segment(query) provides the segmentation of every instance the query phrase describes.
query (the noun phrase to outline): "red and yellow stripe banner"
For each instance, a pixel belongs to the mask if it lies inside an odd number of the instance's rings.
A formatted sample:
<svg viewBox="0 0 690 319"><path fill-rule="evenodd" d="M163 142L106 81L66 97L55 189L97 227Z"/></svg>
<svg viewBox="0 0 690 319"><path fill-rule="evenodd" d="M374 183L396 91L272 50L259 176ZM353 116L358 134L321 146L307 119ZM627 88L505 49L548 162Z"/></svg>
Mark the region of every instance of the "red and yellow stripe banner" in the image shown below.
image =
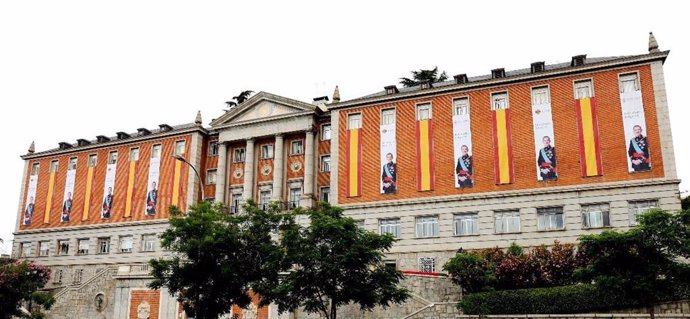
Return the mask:
<svg viewBox="0 0 690 319"><path fill-rule="evenodd" d="M56 176L56 172L50 172L49 182L48 187L48 191L44 216L44 223L47 224L50 222L50 213L52 206L53 195L54 189L55 180Z"/></svg>
<svg viewBox="0 0 690 319"><path fill-rule="evenodd" d="M430 119L416 121L416 128L417 158L417 187L418 191L431 191L434 187L434 165L433 161L432 124Z"/></svg>
<svg viewBox="0 0 690 319"><path fill-rule="evenodd" d="M361 194L361 128L349 129L347 131L347 197L353 197L360 196Z"/></svg>
<svg viewBox="0 0 690 319"><path fill-rule="evenodd" d="M576 101L576 110L578 125L580 148L580 159L582 175L584 177L602 175L602 167L597 116L595 98L583 98Z"/></svg>
<svg viewBox="0 0 690 319"><path fill-rule="evenodd" d="M136 161L130 159L129 167L129 171L126 197L124 217L131 217L132 205L132 198L134 189L135 179Z"/></svg>
<svg viewBox="0 0 690 319"><path fill-rule="evenodd" d="M510 122L510 109L499 109L492 112L493 126L494 157L495 167L495 184L508 184L514 182L514 178L512 156L511 129Z"/></svg>
<svg viewBox="0 0 690 319"><path fill-rule="evenodd" d="M86 221L89 219L90 203L92 190L92 186L94 171L94 167L89 165L88 169L87 176L85 193L84 206L82 218L82 221Z"/></svg>

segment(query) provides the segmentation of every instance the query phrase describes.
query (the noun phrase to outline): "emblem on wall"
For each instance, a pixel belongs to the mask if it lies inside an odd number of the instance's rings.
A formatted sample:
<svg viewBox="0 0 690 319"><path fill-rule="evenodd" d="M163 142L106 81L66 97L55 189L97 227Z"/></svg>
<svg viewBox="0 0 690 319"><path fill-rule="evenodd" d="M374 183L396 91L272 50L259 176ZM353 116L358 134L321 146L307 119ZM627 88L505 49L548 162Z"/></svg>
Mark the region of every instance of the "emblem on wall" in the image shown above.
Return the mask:
<svg viewBox="0 0 690 319"><path fill-rule="evenodd" d="M243 171L240 169L236 169L233 173L233 177L237 179L241 178L243 175Z"/></svg>
<svg viewBox="0 0 690 319"><path fill-rule="evenodd" d="M144 301L138 305L137 310L137 319L148 319L150 318L151 308L149 303L145 301Z"/></svg>
<svg viewBox="0 0 690 319"><path fill-rule="evenodd" d="M99 293L95 296L94 301L94 305L96 309L98 312L102 312L105 308L107 304L106 305L106 300L104 295L103 293Z"/></svg>
<svg viewBox="0 0 690 319"><path fill-rule="evenodd" d="M302 168L302 164L300 162L296 161L290 164L290 168L293 172L297 172L301 170Z"/></svg>
<svg viewBox="0 0 690 319"><path fill-rule="evenodd" d="M271 166L267 165L263 165L261 169L261 174L265 176L268 176L272 171L272 170Z"/></svg>

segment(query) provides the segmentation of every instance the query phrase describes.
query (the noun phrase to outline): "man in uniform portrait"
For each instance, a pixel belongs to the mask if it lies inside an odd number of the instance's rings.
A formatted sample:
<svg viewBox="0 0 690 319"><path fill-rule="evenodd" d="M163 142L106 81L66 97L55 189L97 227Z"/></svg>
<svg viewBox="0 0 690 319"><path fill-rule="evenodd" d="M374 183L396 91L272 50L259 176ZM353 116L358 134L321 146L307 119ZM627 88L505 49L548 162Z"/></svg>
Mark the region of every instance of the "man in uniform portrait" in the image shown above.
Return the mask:
<svg viewBox="0 0 690 319"><path fill-rule="evenodd" d="M25 225L30 225L32 221L32 217L34 210L35 205L34 202L34 198L35 197L31 196L29 198L29 202L26 207L25 209L25 213L23 221L24 226Z"/></svg>
<svg viewBox="0 0 690 319"><path fill-rule="evenodd" d="M63 203L61 219L62 222L69 222L72 206L72 197L71 199L72 193L70 192L67 193L67 198Z"/></svg>
<svg viewBox="0 0 690 319"><path fill-rule="evenodd" d="M156 182L152 182L151 186L151 190L148 192L146 202L146 214L151 215L155 215L156 211L157 195L157 187Z"/></svg>
<svg viewBox="0 0 690 319"><path fill-rule="evenodd" d="M469 153L469 149L467 145L461 145L461 151L462 155L458 158L456 166L456 171L457 179L459 187L473 187L473 162L472 157Z"/></svg>
<svg viewBox="0 0 690 319"><path fill-rule="evenodd" d="M628 150L628 154L630 158L632 169L637 172L638 171L645 171L650 169L649 151L648 147L647 138L642 135L642 129L640 125L635 125L633 128L634 137L630 140Z"/></svg>
<svg viewBox="0 0 690 319"><path fill-rule="evenodd" d="M556 179L557 175L556 156L555 147L551 146L551 138L548 136L544 136L542 139L543 144L543 148L540 149L538 159L539 173L543 180L549 180Z"/></svg>
<svg viewBox="0 0 690 319"><path fill-rule="evenodd" d="M393 161L393 157L392 153L387 153L386 158L387 162L383 165L382 170L382 189L384 194L389 194L396 193L397 189L397 176L396 165Z"/></svg>
<svg viewBox="0 0 690 319"><path fill-rule="evenodd" d="M112 187L108 187L108 193L104 198L103 204L102 207L102 218L110 218L112 209L113 202Z"/></svg>

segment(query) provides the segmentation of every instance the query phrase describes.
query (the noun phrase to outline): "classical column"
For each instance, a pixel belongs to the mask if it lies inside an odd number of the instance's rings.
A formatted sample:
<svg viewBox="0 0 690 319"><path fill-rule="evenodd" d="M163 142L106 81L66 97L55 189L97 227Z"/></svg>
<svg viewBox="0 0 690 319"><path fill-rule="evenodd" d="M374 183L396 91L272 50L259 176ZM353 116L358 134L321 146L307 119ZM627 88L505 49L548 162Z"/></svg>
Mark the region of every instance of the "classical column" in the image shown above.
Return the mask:
<svg viewBox="0 0 690 319"><path fill-rule="evenodd" d="M311 207L313 202L314 184L314 163L315 159L314 152L314 134L313 129L309 129L306 131L305 144L305 151L304 184L304 188L303 199L308 199L306 207Z"/></svg>
<svg viewBox="0 0 690 319"><path fill-rule="evenodd" d="M284 182L283 179L284 157L284 139L282 134L275 134L275 142L273 175L272 196L272 201L282 201L283 186Z"/></svg>
<svg viewBox="0 0 690 319"><path fill-rule="evenodd" d="M254 159L255 158L254 151L254 139L249 137L246 141L245 156L244 176L243 193L243 198L245 201L253 199L254 177L255 166Z"/></svg>
<svg viewBox="0 0 690 319"><path fill-rule="evenodd" d="M224 204L226 204L225 198L226 188L227 157L227 147L225 143L218 143L218 155L217 174L216 179L215 200Z"/></svg>

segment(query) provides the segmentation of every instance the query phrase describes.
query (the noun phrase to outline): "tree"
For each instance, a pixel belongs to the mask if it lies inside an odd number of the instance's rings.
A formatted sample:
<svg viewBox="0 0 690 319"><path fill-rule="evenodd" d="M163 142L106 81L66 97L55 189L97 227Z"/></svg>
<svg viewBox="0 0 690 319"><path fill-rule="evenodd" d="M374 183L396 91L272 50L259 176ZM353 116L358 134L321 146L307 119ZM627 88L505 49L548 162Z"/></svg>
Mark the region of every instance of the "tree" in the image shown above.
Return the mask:
<svg viewBox="0 0 690 319"><path fill-rule="evenodd" d="M682 210L690 210L690 195L688 196L687 196L681 200L681 204Z"/></svg>
<svg viewBox="0 0 690 319"><path fill-rule="evenodd" d="M161 246L174 252L171 258L150 260L154 279L149 286L154 289L164 287L168 288L171 294L176 294L187 314L199 319L216 318L231 311L231 304L243 308L247 307L251 301L249 294L250 289L259 294L262 306L271 302L270 289L278 284L279 273L289 268L278 242L273 240L272 236L282 224L292 224L291 216L282 214L276 205L265 211L259 209L252 203L245 205L243 214L228 215L221 204L213 205L205 201L191 207L186 215L174 206L170 207L170 226L161 236Z"/></svg>
<svg viewBox="0 0 690 319"><path fill-rule="evenodd" d="M405 87L411 87L419 85L424 82L429 81L433 83L445 81L449 78L444 70L439 76L438 73L438 68L437 66L430 70L421 69L418 71L411 71L412 75L412 79L404 77L400 78L400 83Z"/></svg>
<svg viewBox="0 0 690 319"><path fill-rule="evenodd" d="M290 311L302 307L308 313L319 313L323 318L333 319L337 318L337 307L356 302L362 310L370 310L377 306L387 307L392 303L403 303L410 295L406 289L397 287L400 281L405 276L394 268L384 266L383 262L384 252L390 249L395 240L390 234L381 235L361 229L354 220L343 216L342 209L324 203L316 208L305 212L310 218L311 224L305 227L294 224L285 229L281 242L290 263L294 265L293 270L286 274L275 291L276 299L280 312Z"/></svg>
<svg viewBox="0 0 690 319"><path fill-rule="evenodd" d="M55 299L49 294L38 290L42 288L47 282L50 276L50 271L46 268L28 261L8 258L0 258L0 319L7 319L16 316L21 316L25 318L42 318L41 309L50 309ZM29 314L20 311L20 307L22 303L28 303Z"/></svg>
<svg viewBox="0 0 690 319"><path fill-rule="evenodd" d="M228 109L239 105L246 101L254 92L255 91L250 90L246 90L235 96L233 97L231 101L228 101L224 102L228 105Z"/></svg>

